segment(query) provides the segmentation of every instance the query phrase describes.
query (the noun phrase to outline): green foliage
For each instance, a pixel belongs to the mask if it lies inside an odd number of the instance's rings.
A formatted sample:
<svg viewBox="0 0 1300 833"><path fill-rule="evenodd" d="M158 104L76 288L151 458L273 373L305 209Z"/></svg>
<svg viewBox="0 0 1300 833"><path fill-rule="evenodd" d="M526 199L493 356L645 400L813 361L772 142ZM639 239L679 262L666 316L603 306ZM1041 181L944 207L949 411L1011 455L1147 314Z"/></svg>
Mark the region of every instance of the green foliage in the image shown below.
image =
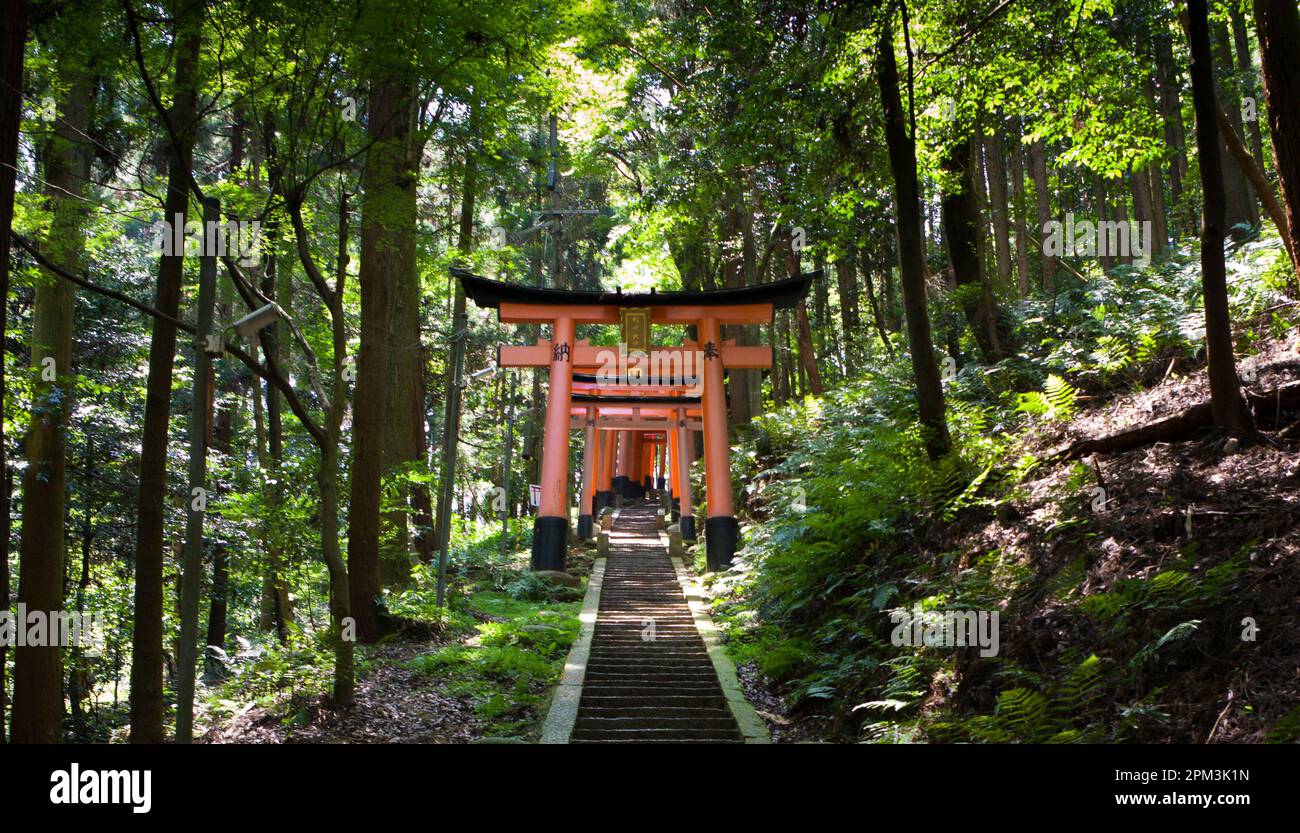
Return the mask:
<svg viewBox="0 0 1300 833"><path fill-rule="evenodd" d="M489 723L488 734L514 736L535 730L549 688L557 681L563 668L563 660L580 629L576 604L547 605L518 600L498 592L485 591L472 594L466 599L467 611L490 619L474 626L472 637L410 660L408 666L414 673L436 678L449 694L472 698L478 716Z"/></svg>

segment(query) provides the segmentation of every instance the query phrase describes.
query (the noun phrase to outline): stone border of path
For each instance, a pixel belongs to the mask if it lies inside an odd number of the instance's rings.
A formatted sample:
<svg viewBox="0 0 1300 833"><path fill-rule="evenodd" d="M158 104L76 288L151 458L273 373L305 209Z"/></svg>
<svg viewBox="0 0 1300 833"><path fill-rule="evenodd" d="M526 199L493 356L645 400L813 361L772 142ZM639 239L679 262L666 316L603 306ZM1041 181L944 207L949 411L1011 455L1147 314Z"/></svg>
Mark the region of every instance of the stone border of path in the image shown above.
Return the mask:
<svg viewBox="0 0 1300 833"><path fill-rule="evenodd" d="M606 564L606 559L602 557L594 561L579 617L581 625L580 634L566 658L564 673L560 682L556 687L539 742L543 744L567 744L575 724L599 609L601 591Z"/></svg>
<svg viewBox="0 0 1300 833"><path fill-rule="evenodd" d="M696 628L704 643L718 680L733 715L744 737L747 744L771 744L771 737L766 725L745 697L733 662L727 654L719 633L707 611L701 587L687 572L681 558L673 557L671 561L693 617Z"/></svg>

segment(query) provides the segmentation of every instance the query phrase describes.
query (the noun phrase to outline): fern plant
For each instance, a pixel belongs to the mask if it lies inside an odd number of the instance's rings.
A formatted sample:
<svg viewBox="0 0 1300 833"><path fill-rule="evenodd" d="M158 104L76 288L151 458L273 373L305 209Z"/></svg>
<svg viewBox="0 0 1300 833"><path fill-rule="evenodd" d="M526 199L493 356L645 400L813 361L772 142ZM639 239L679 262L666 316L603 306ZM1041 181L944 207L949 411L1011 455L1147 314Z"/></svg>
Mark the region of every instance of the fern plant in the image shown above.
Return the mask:
<svg viewBox="0 0 1300 833"><path fill-rule="evenodd" d="M1018 394L1016 407L1018 411L1038 417L1047 422L1063 422L1072 419L1077 411L1078 392L1070 383L1057 374L1050 374L1047 379L1042 392L1031 392Z"/></svg>

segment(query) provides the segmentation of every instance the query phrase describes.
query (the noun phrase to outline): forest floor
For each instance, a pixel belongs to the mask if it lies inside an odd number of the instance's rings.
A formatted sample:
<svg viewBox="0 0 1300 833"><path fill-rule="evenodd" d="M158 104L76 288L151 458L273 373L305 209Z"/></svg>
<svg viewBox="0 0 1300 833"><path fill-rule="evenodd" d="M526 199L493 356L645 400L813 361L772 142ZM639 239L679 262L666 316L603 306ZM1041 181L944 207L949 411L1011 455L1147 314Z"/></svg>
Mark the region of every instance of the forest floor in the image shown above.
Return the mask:
<svg viewBox="0 0 1300 833"><path fill-rule="evenodd" d="M369 672L358 682L355 705L345 710L334 709L323 696L315 696L290 713L249 703L206 735L205 740L211 743L464 743L482 736L487 723L476 715L473 697L449 695L437 681L413 671L409 663L419 656L433 653L447 646L452 640L400 640L376 646L368 655Z"/></svg>
<svg viewBox="0 0 1300 833"><path fill-rule="evenodd" d="M966 569L983 554L996 553L1026 576L1003 610L1002 658L1044 679L1074 658L1096 652L1127 675L1098 713L1100 722L1131 720L1129 739L1145 742L1258 742L1289 737L1300 727L1300 645L1291 637L1300 627L1300 438L1293 413L1240 447L1206 430L1194 438L1041 466L1008 502L963 512L950 524L933 523L917 533L919 563L945 553L964 553L953 569ZM1023 449L1041 456L1076 439L1102 436L1168 416L1208 398L1204 366L1188 360L1128 390L1090 396L1072 422L1040 428ZM751 664L739 666L746 694L767 721L775 742L846 740L847 707L788 700L788 687L770 681ZM999 689L1007 686L977 662L959 663L953 677L933 681L920 706L920 720L997 713ZM1264 392L1300 378L1300 339L1267 342L1238 366L1251 391ZM1230 574L1230 590L1211 596L1211 584ZM730 592L725 579L713 589L720 599ZM1192 638L1169 636L1190 623Z"/></svg>
<svg viewBox="0 0 1300 833"><path fill-rule="evenodd" d="M433 639L399 634L370 646L360 646L355 704L336 710L324 693L288 693L261 704L255 699L235 708L204 735L204 741L214 743L427 743L530 742L538 737L553 686L562 671L564 659L579 629L577 613L585 587L549 584L523 571L528 554L516 552L508 563L481 564L465 571L451 600L451 615L439 636ZM570 571L580 583L589 571L592 559L586 547L574 546L570 554Z"/></svg>

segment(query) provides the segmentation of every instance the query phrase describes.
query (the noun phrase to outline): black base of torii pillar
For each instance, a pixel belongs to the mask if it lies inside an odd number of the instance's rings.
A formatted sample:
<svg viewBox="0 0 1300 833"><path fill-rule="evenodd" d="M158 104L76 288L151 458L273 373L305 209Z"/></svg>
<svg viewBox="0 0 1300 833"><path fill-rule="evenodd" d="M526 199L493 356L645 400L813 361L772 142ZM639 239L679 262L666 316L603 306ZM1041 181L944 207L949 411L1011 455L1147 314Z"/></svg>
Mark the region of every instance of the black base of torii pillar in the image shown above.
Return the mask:
<svg viewBox="0 0 1300 833"><path fill-rule="evenodd" d="M531 555L531 568L535 571L564 571L566 567L566 547L569 528L567 519L560 517L540 516L535 519Z"/></svg>
<svg viewBox="0 0 1300 833"><path fill-rule="evenodd" d="M712 572L725 569L731 565L733 557L738 548L739 540L739 523L735 517L709 517L705 523L706 559L708 570Z"/></svg>

